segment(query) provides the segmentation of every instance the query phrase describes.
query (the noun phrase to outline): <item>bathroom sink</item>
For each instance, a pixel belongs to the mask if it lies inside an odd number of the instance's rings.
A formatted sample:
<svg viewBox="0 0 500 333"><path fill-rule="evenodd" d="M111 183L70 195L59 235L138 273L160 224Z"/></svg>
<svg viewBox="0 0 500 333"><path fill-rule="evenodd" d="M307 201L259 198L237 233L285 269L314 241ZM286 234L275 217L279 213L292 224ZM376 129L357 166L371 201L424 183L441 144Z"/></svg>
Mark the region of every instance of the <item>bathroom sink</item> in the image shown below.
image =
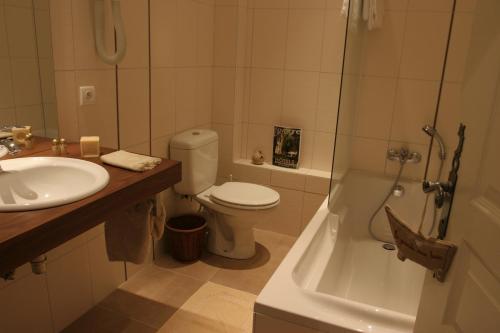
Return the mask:
<svg viewBox="0 0 500 333"><path fill-rule="evenodd" d="M104 188L109 182L109 174L101 165L78 159L58 157L26 157L0 161L0 212L15 211L26 211L57 206L74 202L92 195Z"/></svg>

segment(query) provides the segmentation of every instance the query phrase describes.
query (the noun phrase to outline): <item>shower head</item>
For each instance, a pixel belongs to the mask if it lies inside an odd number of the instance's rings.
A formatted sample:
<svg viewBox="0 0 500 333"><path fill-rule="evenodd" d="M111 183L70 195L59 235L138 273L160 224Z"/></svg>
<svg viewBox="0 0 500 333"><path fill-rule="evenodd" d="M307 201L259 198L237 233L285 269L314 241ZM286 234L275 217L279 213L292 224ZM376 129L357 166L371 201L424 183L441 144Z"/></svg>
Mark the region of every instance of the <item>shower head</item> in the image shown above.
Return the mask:
<svg viewBox="0 0 500 333"><path fill-rule="evenodd" d="M439 157L442 161L446 159L446 150L443 139L442 138L438 132L437 129L429 125L425 125L422 129L426 134L433 138L435 138L439 145L440 150L439 153Z"/></svg>

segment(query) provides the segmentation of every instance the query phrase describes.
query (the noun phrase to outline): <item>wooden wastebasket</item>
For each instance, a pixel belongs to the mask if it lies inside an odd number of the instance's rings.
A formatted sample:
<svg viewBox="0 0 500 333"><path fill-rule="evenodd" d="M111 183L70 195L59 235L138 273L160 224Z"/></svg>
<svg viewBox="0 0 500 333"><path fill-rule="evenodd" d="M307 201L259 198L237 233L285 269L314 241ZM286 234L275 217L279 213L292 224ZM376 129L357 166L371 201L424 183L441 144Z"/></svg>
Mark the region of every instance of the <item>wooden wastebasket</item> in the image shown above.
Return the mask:
<svg viewBox="0 0 500 333"><path fill-rule="evenodd" d="M166 226L167 230L166 239L168 249L174 258L180 261L192 261L200 258L202 253L205 241L207 224L205 219L201 216L197 215L182 215L168 220Z"/></svg>

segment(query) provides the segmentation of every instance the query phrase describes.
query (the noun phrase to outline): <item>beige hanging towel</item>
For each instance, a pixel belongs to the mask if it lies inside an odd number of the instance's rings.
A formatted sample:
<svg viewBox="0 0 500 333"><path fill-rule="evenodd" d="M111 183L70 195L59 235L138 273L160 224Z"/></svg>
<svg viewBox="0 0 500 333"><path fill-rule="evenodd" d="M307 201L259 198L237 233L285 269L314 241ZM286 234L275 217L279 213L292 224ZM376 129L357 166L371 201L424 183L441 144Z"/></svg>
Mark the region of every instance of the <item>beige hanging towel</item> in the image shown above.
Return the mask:
<svg viewBox="0 0 500 333"><path fill-rule="evenodd" d="M165 215L165 209L163 204L162 195L157 195L156 198L152 198L138 203L129 208L120 211L114 214L105 224L105 233L107 253L110 261L126 261L138 264L144 263L152 247L152 239L158 240L162 237L164 229Z"/></svg>

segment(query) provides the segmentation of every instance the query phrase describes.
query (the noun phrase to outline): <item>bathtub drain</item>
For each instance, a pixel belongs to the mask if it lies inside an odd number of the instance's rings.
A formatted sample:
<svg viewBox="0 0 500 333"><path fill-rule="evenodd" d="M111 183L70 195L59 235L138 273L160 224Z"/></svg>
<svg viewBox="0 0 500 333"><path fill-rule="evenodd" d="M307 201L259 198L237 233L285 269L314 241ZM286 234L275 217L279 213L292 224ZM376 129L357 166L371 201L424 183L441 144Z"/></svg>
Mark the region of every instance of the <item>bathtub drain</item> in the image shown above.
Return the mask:
<svg viewBox="0 0 500 333"><path fill-rule="evenodd" d="M387 243L383 244L382 247L386 250L392 251L396 249L396 248L393 244Z"/></svg>

